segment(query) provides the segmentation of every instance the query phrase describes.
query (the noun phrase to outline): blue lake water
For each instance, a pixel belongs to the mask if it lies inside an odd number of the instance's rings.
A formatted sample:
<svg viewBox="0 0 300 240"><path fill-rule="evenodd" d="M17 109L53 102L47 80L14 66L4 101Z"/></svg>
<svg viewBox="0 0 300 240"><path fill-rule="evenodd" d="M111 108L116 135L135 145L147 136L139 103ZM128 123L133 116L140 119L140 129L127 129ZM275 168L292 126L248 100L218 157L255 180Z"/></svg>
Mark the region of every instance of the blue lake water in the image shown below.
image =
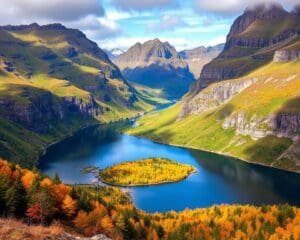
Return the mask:
<svg viewBox="0 0 300 240"><path fill-rule="evenodd" d="M97 166L103 168L116 163L150 157L165 157L179 162L191 164L198 169L197 173L180 182L151 186L125 188L131 193L134 203L139 208L151 212L157 211L182 210L186 208L208 207L217 204L247 203L261 205L259 204L287 203L300 206L300 174L292 173L256 165L249 164L232 158L202 151L176 147L155 143L149 140L117 133L115 129L117 128L116 124L94 127L80 131L72 137L61 142L49 148L47 152L40 160L40 167L43 172L51 176L57 172L64 183L90 183L93 179L93 175L80 173L81 169L88 166Z"/></svg>

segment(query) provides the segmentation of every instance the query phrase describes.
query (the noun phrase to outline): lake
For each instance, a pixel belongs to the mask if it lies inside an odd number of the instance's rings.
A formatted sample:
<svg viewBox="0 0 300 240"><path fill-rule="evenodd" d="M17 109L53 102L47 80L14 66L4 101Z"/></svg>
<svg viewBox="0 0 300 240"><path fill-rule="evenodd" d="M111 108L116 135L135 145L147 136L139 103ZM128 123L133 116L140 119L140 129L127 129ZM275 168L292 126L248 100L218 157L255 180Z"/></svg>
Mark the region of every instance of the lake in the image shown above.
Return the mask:
<svg viewBox="0 0 300 240"><path fill-rule="evenodd" d="M300 206L300 174L293 173L246 163L233 158L207 152L155 143L149 140L117 133L118 124L110 124L92 127L77 132L74 136L48 148L47 152L40 160L40 169L51 177L57 172L62 181L68 183L90 183L95 178L91 175L81 173L81 169L88 166L95 166L103 168L120 162L152 157L163 157L192 165L199 169L197 173L180 182L152 186L124 188L131 193L135 205L139 208L149 212L175 210L182 210L186 208L208 207L217 204L253 204L257 205L265 204L287 203Z"/></svg>

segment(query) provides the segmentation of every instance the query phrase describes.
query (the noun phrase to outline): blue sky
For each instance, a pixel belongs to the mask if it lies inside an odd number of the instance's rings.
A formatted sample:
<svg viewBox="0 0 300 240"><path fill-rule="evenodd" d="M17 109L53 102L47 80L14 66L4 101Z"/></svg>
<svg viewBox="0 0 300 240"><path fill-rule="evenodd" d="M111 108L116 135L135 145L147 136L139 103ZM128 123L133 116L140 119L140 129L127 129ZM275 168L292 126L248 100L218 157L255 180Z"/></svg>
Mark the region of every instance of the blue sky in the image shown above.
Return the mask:
<svg viewBox="0 0 300 240"><path fill-rule="evenodd" d="M0 0L0 25L13 24L13 25L26 24L34 22L41 24L55 23L59 22L69 27L81 29L89 38L98 43L100 47L108 49L119 48L125 50L137 42L143 42L156 37L164 41L168 41L175 46L177 50L189 49L200 46L210 46L225 42L226 36L234 19L241 14L249 4L249 0L132 0L21 0ZM281 0L276 2L281 4L289 11L295 4L299 4L300 0ZM265 3L269 3L273 0L251 0L251 4Z"/></svg>
<svg viewBox="0 0 300 240"><path fill-rule="evenodd" d="M105 23L115 25L116 29L119 28L119 35L110 40L104 39L99 41L100 45L106 48L112 48L116 46L125 49L132 45L138 41L143 42L149 39L158 38L164 41L168 41L172 44L179 50L196 47L203 45L207 46L225 42L224 41L227 33L234 18L234 16L221 17L215 14L206 13L200 14L196 10L195 12L193 1L181 1L178 5L159 9L152 8L142 11L122 9L116 7L108 0L103 2L106 13L104 17L99 19Z"/></svg>

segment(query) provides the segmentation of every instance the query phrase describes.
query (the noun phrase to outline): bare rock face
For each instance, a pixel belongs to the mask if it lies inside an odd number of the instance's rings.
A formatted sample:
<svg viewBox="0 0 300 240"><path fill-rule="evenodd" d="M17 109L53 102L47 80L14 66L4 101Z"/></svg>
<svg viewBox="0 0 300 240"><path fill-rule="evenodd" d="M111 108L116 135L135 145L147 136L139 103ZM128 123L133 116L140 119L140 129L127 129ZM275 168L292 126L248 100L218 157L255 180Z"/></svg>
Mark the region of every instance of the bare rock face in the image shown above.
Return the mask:
<svg viewBox="0 0 300 240"><path fill-rule="evenodd" d="M296 25L300 20L296 10L292 13L285 11L282 6L275 4L262 4L253 8L249 8L239 17L235 20L228 35L224 49L219 56L203 67L200 77L196 82L192 90L192 95L196 95L200 91L208 86L212 83L239 77L244 75L258 67L272 61L275 51L280 50L286 44L295 40L300 34L300 25ZM291 56L282 58L292 59L298 54L293 53L287 53ZM277 53L276 58L281 60L282 53ZM270 32L266 32L266 28L271 29ZM272 30L272 27L279 30L277 31Z"/></svg>
<svg viewBox="0 0 300 240"><path fill-rule="evenodd" d="M279 137L286 137L291 139L295 141L298 141L300 137L300 115L292 113L283 113L273 114L267 117L259 117L254 114L249 118L247 118L246 113L240 112L226 118L223 123L222 126L224 129L235 128L237 134L247 135L251 136L254 140L265 137L269 135L275 135Z"/></svg>
<svg viewBox="0 0 300 240"><path fill-rule="evenodd" d="M37 94L32 94L30 89L23 89L23 95L27 94L29 99L29 103L25 104L22 102L17 101L13 99L1 100L0 102L1 116L16 123L21 124L31 130L38 133L47 133L51 127L51 124L56 121L66 121L71 115L76 116L79 118L86 118L88 119L101 114L102 112L100 108L95 101L92 96L87 100L84 101L75 97L69 97L59 98L46 91L42 91Z"/></svg>
<svg viewBox="0 0 300 240"><path fill-rule="evenodd" d="M230 48L233 44L231 43L231 39L233 39L238 35L247 29L253 22L257 20L261 20L268 21L274 19L281 19L288 15L288 12L285 11L281 5L273 3L274 4L262 4L256 5L255 7L247 8L244 13L244 14L239 17L235 20L227 37L227 41L225 45L225 50ZM264 44L264 41L259 41L258 39L257 43L261 44L260 45Z"/></svg>
<svg viewBox="0 0 300 240"><path fill-rule="evenodd" d="M275 52L273 59L274 62L286 62L298 60L300 57L300 51L298 50L279 50Z"/></svg>
<svg viewBox="0 0 300 240"><path fill-rule="evenodd" d="M112 239L107 237L107 236L103 234L99 234L92 237L80 237L76 236L66 233L64 233L54 239L59 240L112 240ZM46 238L43 240L50 240L54 238L48 237L50 238Z"/></svg>
<svg viewBox="0 0 300 240"><path fill-rule="evenodd" d="M212 86L208 89L203 90L190 101L186 102L183 107L179 118L183 118L185 116L189 114L196 114L207 111L213 109L217 107L223 103L229 100L236 95L257 81L255 77L254 79L249 79L241 81L235 81L237 82L231 81L224 82L221 84L217 84Z"/></svg>

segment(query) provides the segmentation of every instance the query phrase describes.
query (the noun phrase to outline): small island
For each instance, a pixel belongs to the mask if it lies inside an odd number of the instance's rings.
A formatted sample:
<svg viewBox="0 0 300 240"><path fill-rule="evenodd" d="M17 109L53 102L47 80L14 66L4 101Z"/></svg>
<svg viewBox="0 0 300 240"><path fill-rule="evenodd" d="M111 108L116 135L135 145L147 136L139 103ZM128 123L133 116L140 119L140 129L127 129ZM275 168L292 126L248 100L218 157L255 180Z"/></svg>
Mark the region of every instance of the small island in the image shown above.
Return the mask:
<svg viewBox="0 0 300 240"><path fill-rule="evenodd" d="M125 162L118 164L112 166L99 171L99 180L106 184L118 186L137 186L152 185L175 182L182 180L186 178L191 174L197 172L196 168L190 165L186 164L182 164L172 160L164 158L148 158L146 159L138 160L129 162Z"/></svg>

